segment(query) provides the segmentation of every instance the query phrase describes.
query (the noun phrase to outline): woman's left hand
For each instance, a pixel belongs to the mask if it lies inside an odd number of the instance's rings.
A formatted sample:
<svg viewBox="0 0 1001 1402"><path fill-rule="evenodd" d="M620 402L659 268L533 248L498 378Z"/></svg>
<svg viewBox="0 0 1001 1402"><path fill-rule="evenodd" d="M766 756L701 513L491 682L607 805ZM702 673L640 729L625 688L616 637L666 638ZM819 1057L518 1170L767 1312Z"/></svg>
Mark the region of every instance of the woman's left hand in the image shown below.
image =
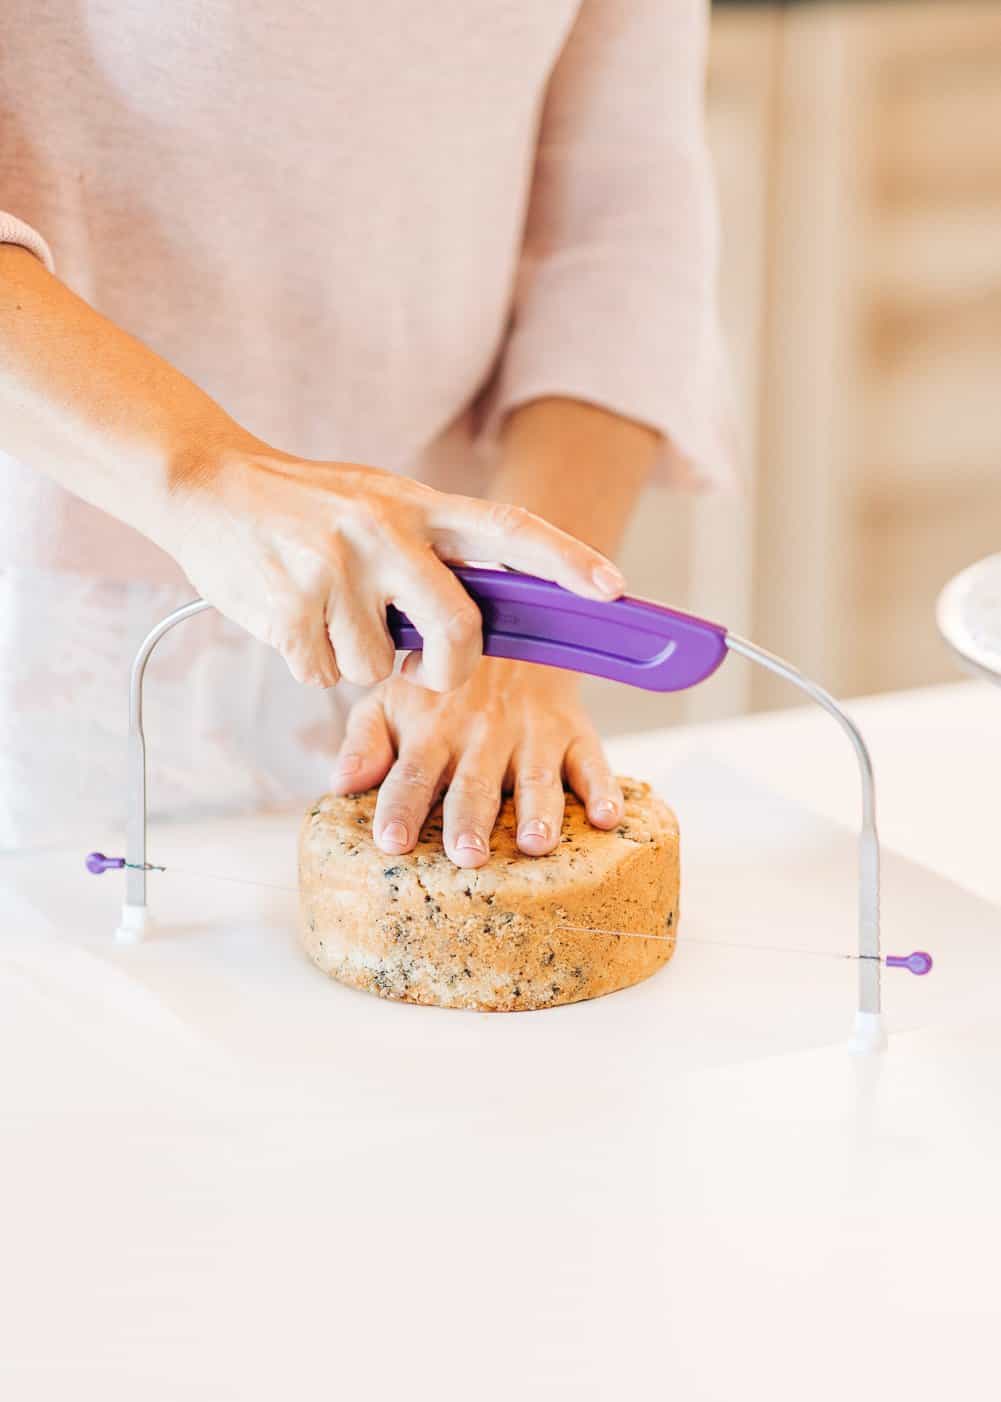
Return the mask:
<svg viewBox="0 0 1001 1402"><path fill-rule="evenodd" d="M459 867L479 867L488 860L491 834L504 791L515 793L519 849L528 855L545 855L560 841L564 804L563 780L585 805L591 824L600 829L612 829L623 816L623 796L606 760L597 734L579 699L576 675L532 664L483 657L471 679L454 691L442 695L423 689L402 676L392 677L353 706L331 784L335 793L359 792L381 784L373 823L375 843L387 854L401 854L413 848L430 809L444 790L443 836L446 853Z"/></svg>

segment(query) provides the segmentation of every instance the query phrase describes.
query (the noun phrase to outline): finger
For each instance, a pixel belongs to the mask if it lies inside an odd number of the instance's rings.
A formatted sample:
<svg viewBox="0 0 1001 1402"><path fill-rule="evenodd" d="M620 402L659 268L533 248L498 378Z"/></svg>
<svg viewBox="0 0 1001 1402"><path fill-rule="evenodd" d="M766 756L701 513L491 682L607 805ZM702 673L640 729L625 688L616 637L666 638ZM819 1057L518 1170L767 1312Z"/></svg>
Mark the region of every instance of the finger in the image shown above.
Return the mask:
<svg viewBox="0 0 1001 1402"><path fill-rule="evenodd" d="M430 550L420 553L410 550L405 560L398 591L392 601L408 616L423 637L423 651L418 664L412 664L410 676L413 681L415 668L422 685L431 690L442 692L453 690L469 678L482 656L482 622L478 608L455 576Z"/></svg>
<svg viewBox="0 0 1001 1402"><path fill-rule="evenodd" d="M491 750L484 748L467 751L460 759L446 792L443 808L443 842L447 856L459 867L479 867L489 859L490 837L501 802L502 784L508 756L502 747L496 746Z"/></svg>
<svg viewBox="0 0 1001 1402"><path fill-rule="evenodd" d="M609 829L621 821L624 811L624 801L620 786L610 768L597 734L590 731L576 737L568 747L564 763L564 770L568 784L585 805L589 821L598 828Z"/></svg>
<svg viewBox="0 0 1001 1402"><path fill-rule="evenodd" d="M421 686L425 685L423 678L422 661L424 655L420 652L411 652L404 658L397 675L403 679L415 685Z"/></svg>
<svg viewBox="0 0 1001 1402"><path fill-rule="evenodd" d="M560 760L555 739L550 747L535 745L516 756L514 768L514 791L517 822L517 846L528 855L543 855L553 850L559 842L564 811L564 795L560 774Z"/></svg>
<svg viewBox="0 0 1001 1402"><path fill-rule="evenodd" d="M456 560L494 560L516 569L550 579L579 594L604 600L618 598L625 590L625 579L615 565L598 551L523 508L501 503L482 502L473 498L441 494L431 503L427 520L433 544L445 558Z"/></svg>
<svg viewBox="0 0 1001 1402"><path fill-rule="evenodd" d="M323 607L318 601L311 601L279 613L272 619L270 640L285 660L294 679L302 684L324 687L334 686L341 678L327 632Z"/></svg>
<svg viewBox="0 0 1001 1402"><path fill-rule="evenodd" d="M417 841L422 826L435 799L448 756L445 746L430 737L427 741L408 744L390 769L380 788L373 823L373 835L376 843L385 853L398 854L411 850Z"/></svg>
<svg viewBox="0 0 1001 1402"><path fill-rule="evenodd" d="M424 660L424 655L422 651L415 651L407 654L402 663L397 674L399 676L410 684L421 687L428 687L425 679Z"/></svg>
<svg viewBox="0 0 1001 1402"><path fill-rule="evenodd" d="M331 782L332 792L339 794L364 792L382 781L392 765L395 755L381 699L372 696L357 704L349 714L344 738L337 754Z"/></svg>
<svg viewBox="0 0 1001 1402"><path fill-rule="evenodd" d="M377 615L365 609L357 594L349 589L332 596L327 602L327 629L341 676L356 685L371 686L386 679L392 673L395 657L395 647L387 626L384 610Z"/></svg>

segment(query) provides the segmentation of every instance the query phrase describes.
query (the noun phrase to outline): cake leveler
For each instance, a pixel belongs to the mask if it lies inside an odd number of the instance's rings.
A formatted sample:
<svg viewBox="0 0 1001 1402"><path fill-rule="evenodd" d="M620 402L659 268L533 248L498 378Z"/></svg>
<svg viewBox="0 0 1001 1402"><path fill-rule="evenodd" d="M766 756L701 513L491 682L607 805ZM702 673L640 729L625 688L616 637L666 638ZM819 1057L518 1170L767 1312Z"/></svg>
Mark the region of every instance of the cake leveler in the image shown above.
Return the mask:
<svg viewBox="0 0 1001 1402"><path fill-rule="evenodd" d="M795 667L718 624L632 596L608 602L585 599L545 580L505 570L458 567L454 571L481 610L485 654L559 667L658 692L671 692L690 688L714 674L729 653L736 653L786 679L828 712L850 738L858 763L861 787L858 881L858 992L852 1049L861 1052L880 1051L887 1045L881 1007L881 964L923 975L932 968L931 956L920 950L904 956L882 956L880 945L880 859L876 820L874 775L869 751L856 725L827 691L801 674ZM89 854L86 867L95 874L111 868L126 869L126 895L117 936L125 942L141 938L148 923L146 872L155 868L146 859L146 761L143 722L143 679L150 655L161 638L176 625L212 606L197 598L163 618L144 638L131 671L129 725L129 792L126 858L107 858L98 852ZM390 605L386 620L398 650L420 650L423 639L406 616Z"/></svg>

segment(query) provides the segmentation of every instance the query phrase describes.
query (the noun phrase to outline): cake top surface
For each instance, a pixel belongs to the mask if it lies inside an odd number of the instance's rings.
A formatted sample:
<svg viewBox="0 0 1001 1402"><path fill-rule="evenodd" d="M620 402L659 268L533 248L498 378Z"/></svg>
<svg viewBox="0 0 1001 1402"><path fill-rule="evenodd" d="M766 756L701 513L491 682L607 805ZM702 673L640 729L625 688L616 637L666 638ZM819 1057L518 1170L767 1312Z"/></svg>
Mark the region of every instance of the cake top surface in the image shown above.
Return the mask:
<svg viewBox="0 0 1001 1402"><path fill-rule="evenodd" d="M540 888L549 892L567 883L598 882L620 868L625 858L650 844L668 849L678 842L678 825L673 813L643 782L619 778L626 806L622 821L611 831L601 831L589 824L583 804L573 793L566 793L566 809L560 843L551 855L529 858L517 849L515 805L512 796L504 796L491 841L491 856L484 866L474 869L455 867L442 847L442 812L440 803L431 812L413 852L393 857L378 850L370 836L377 790L351 796L326 795L313 806L303 822L302 853L319 858L326 852L338 859L338 871L345 877L353 867L361 878L379 865L389 880L415 875L425 890L438 895L486 894L501 890Z"/></svg>

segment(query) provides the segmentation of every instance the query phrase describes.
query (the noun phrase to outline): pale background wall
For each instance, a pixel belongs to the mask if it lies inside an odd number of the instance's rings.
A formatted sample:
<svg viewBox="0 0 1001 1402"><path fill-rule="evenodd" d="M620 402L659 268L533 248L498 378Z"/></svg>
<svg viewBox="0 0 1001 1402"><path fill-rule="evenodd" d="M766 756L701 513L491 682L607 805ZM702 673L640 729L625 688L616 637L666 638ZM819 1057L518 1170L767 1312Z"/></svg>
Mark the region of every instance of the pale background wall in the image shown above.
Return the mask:
<svg viewBox="0 0 1001 1402"><path fill-rule="evenodd" d="M709 121L723 216L722 300L746 449L742 495L695 500L662 490L647 493L623 559L634 591L712 616L794 661L842 695L927 684L957 675L934 629L933 604L941 584L962 566L1001 548L1001 6L969 0L739 8L715 11L708 92ZM594 683L589 698L604 730L618 731L660 724L671 718L706 718L795 701L795 694L734 658L711 683L679 698L656 697Z"/></svg>

